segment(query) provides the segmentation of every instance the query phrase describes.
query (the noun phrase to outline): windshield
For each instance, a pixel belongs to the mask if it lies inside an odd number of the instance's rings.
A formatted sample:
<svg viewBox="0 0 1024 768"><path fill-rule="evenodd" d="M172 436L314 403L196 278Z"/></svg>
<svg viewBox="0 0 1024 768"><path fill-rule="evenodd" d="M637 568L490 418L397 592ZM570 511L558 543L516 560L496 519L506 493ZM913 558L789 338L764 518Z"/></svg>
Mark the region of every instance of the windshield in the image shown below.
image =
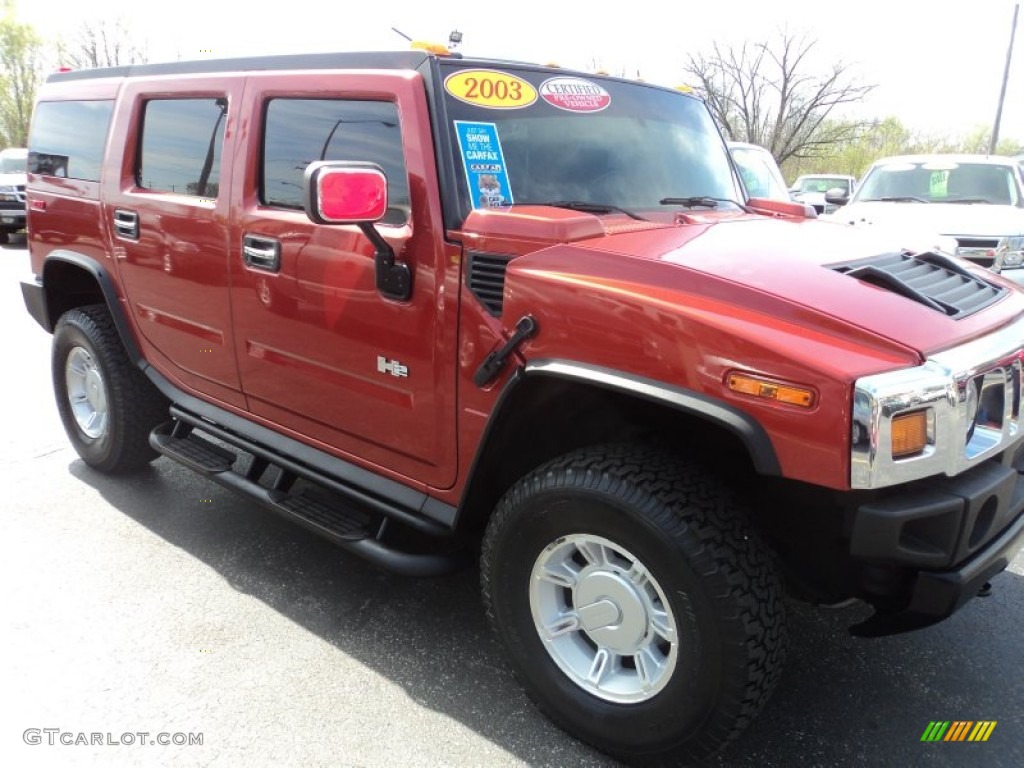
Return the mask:
<svg viewBox="0 0 1024 768"><path fill-rule="evenodd" d="M1010 165L930 160L926 161L887 163L873 167L866 176L857 194L857 201L923 202L928 203L974 203L1008 205L1021 205L1021 197L1014 168Z"/></svg>
<svg viewBox="0 0 1024 768"><path fill-rule="evenodd" d="M730 151L735 161L749 196L788 201L790 197L780 170L771 153L764 149L740 146L731 146Z"/></svg>
<svg viewBox="0 0 1024 768"><path fill-rule="evenodd" d="M831 177L802 177L798 183L798 191L803 192L824 193L835 188L839 188L848 194L850 191L850 181L847 179Z"/></svg>
<svg viewBox="0 0 1024 768"><path fill-rule="evenodd" d="M641 84L591 77L559 75L522 68L481 69L455 62L442 62L442 73L462 215L472 208L571 201L629 210L678 210L679 203L660 203L667 198L717 198L707 205L733 207L729 200L739 200L725 145L702 101L686 95Z"/></svg>
<svg viewBox="0 0 1024 768"><path fill-rule="evenodd" d="M0 155L0 173L27 173L27 155L7 154L9 155Z"/></svg>

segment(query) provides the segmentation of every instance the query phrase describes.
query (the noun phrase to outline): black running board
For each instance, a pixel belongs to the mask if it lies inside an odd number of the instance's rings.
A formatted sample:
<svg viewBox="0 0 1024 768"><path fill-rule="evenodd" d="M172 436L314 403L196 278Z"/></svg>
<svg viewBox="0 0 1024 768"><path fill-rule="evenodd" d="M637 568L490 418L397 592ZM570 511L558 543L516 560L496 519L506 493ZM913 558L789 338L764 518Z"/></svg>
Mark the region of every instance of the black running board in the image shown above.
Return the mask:
<svg viewBox="0 0 1024 768"><path fill-rule="evenodd" d="M150 444L159 453L324 537L346 550L392 572L412 576L434 576L456 571L471 562L469 552L437 553L410 552L391 547L379 539L386 529L387 518L371 505L361 504L350 499L338 500L338 489L323 485L336 493L329 504L301 490L293 492L292 487L299 476L313 483L324 478L310 477L310 472L294 472L287 461L270 460L254 450L257 446L239 445L240 449L254 456L245 472L236 471L237 453L202 437L194 432L192 425L177 421L158 426L150 435ZM259 481L272 466L278 469L276 480L269 487ZM198 428L212 433L221 431L205 424Z"/></svg>

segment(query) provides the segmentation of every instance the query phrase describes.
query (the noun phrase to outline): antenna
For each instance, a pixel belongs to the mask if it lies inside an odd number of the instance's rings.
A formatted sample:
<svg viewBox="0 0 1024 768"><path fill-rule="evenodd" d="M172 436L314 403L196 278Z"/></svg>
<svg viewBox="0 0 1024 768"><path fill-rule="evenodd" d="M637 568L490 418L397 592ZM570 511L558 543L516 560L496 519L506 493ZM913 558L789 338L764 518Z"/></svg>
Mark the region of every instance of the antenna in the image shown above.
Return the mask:
<svg viewBox="0 0 1024 768"><path fill-rule="evenodd" d="M390 28L396 33L408 41L413 43L413 39L395 27Z"/></svg>

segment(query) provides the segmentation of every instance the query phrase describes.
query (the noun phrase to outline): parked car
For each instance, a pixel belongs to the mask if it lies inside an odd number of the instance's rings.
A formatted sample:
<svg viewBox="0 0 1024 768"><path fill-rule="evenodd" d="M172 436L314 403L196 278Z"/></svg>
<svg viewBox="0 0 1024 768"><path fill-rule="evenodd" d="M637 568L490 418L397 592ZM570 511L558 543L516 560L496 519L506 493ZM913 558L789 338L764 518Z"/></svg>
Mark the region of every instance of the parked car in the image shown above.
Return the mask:
<svg viewBox="0 0 1024 768"><path fill-rule="evenodd" d="M33 276L21 283L26 309L51 334L55 405L77 455L96 472L123 473L163 456L334 542L346 552L409 576L441 574L479 560L484 608L519 680L544 712L567 731L622 759L663 764L702 761L737 735L766 703L781 674L786 645L784 591L820 605L861 598L876 609L854 632L873 636L940 622L989 586L1024 543L1024 490L1019 359L1024 355L1024 292L945 254L902 252L874 231L819 222L807 206L784 200L747 200L715 122L702 100L674 89L556 68L417 52L340 53L157 64L52 74L39 92L29 144L29 252ZM982 628L1001 602L990 601L962 618Z"/></svg>
<svg viewBox="0 0 1024 768"><path fill-rule="evenodd" d="M1020 168L1014 158L978 155L931 154L883 158L870 167L852 198L828 195L833 204L846 204L833 218L854 225L875 224L932 231L956 239L956 255L1000 272L1017 283L1024 283L1024 252L1020 246L1024 233L1024 185Z"/></svg>
<svg viewBox="0 0 1024 768"><path fill-rule="evenodd" d="M10 234L24 230L26 221L26 210L27 148L7 148L0 151L0 243L7 243Z"/></svg>
<svg viewBox="0 0 1024 768"><path fill-rule="evenodd" d="M805 203L813 206L817 213L831 213L839 207L836 203L828 203L825 198L826 192L835 189L841 190L848 196L852 193L856 183L854 176L833 174L800 175L789 190L790 197L795 201Z"/></svg>
<svg viewBox="0 0 1024 768"><path fill-rule="evenodd" d="M790 197L783 175L774 157L768 149L759 145L743 142L732 141L726 142L749 197L789 201Z"/></svg>

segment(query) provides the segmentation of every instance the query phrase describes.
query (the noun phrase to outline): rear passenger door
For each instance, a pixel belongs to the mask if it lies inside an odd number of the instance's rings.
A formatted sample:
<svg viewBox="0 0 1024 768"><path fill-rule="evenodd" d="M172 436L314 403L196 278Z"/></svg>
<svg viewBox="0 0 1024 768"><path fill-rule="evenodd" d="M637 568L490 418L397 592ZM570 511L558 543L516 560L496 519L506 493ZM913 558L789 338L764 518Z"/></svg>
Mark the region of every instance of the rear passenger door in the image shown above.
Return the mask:
<svg viewBox="0 0 1024 768"><path fill-rule="evenodd" d="M239 145L232 194L241 204L232 237L232 305L240 378L252 412L318 443L342 457L388 470L397 479L444 487L452 483L456 471L455 436L456 319L459 263L445 248L429 115L422 80L413 72L251 74L241 122L249 127L244 145ZM302 184L305 167L318 160L370 161L381 166L388 177L389 209L375 228L413 272L412 298L398 302L382 295L375 286L374 247L357 226L315 225L303 211Z"/></svg>
<svg viewBox="0 0 1024 768"><path fill-rule="evenodd" d="M226 161L236 131L234 113L240 102L244 81L242 75L128 82L122 92L111 147L123 147L123 155L116 159L121 173L106 178L104 214L114 243L115 261L128 298L130 313L144 346L147 360L176 383L234 405L244 406L234 352L228 296L228 206L229 170Z"/></svg>

